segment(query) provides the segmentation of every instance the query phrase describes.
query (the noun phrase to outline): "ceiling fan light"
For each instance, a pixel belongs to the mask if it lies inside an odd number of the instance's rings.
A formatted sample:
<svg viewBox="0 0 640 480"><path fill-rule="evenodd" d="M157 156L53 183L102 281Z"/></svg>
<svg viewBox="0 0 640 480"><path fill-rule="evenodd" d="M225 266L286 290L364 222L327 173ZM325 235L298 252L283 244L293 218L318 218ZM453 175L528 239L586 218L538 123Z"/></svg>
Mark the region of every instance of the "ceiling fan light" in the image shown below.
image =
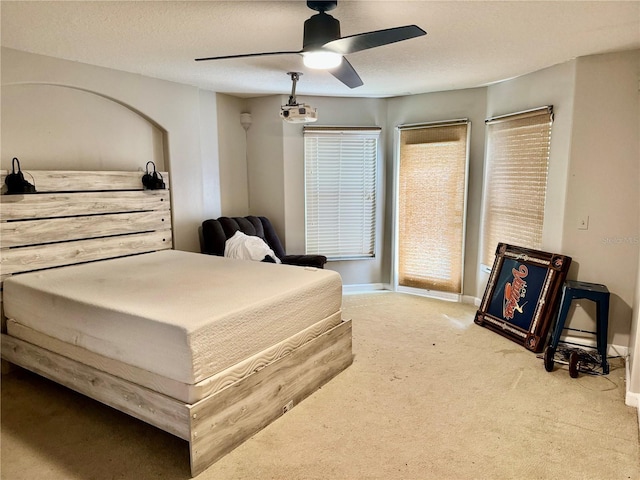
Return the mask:
<svg viewBox="0 0 640 480"><path fill-rule="evenodd" d="M323 51L307 52L303 56L304 65L309 68L316 69L330 69L338 67L342 61L342 55L334 52Z"/></svg>

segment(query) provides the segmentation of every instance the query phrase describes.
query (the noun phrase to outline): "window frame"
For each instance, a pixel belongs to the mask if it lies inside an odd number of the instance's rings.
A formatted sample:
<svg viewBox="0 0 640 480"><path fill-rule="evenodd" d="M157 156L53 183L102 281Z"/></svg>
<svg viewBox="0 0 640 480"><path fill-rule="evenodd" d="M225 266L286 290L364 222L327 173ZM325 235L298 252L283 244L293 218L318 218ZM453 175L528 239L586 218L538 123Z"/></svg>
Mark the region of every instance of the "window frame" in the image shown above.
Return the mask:
<svg viewBox="0 0 640 480"><path fill-rule="evenodd" d="M481 227L479 241L479 256L478 263L482 272L490 273L494 258L496 245L488 245L487 239L489 235L487 231L488 225L489 191L492 185L490 178L493 172L490 158L491 142L491 126L507 122L516 122L537 116L548 116L548 121L538 123L539 129L544 125L548 125L548 130L545 172L544 196L540 210L542 219L540 225L539 236L540 240L537 244L514 241L521 247L538 250L542 248L547 199L549 191L549 177L551 153L552 129L554 121L553 105L540 107L490 118L485 121L486 126L485 133L485 162L483 180L482 209L481 216ZM513 239L507 236L499 241L503 243L514 243Z"/></svg>
<svg viewBox="0 0 640 480"><path fill-rule="evenodd" d="M319 254L327 256L327 260L331 262L340 261L365 260L372 260L378 258L381 202L382 197L381 166L382 128L377 126L366 127L342 126L305 126L303 130L304 166L304 178L305 250L305 254ZM371 210L370 247L370 253L339 252L339 244L336 251L323 250L320 244L315 249L310 247L309 188L308 165L309 159L307 153L307 140L312 138L331 137L349 138L358 136L368 139L375 138L375 153L372 159L373 177L372 188L373 200ZM362 225L367 224L363 221Z"/></svg>
<svg viewBox="0 0 640 480"><path fill-rule="evenodd" d="M458 301L464 293L467 221L467 214L469 187L469 175L471 148L471 135L472 123L469 118L456 119L417 123L413 124L398 125L395 130L394 149L395 153L394 172L393 233L392 231L393 245L392 279L394 291L425 295ZM400 285L399 274L399 254L400 242L399 237L400 207L399 203L400 185L401 136L402 130L444 127L466 125L466 153L464 161L464 171L462 216L460 282L460 292L453 293L448 291L428 289Z"/></svg>

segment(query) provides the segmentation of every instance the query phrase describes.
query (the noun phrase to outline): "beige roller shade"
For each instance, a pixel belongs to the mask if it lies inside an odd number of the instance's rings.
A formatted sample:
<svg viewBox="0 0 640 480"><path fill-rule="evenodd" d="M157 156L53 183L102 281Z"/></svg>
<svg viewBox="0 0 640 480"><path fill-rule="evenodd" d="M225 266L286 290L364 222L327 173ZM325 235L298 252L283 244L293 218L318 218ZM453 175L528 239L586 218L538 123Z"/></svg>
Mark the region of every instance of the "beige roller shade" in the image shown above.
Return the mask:
<svg viewBox="0 0 640 480"><path fill-rule="evenodd" d="M484 203L482 264L492 266L497 244L502 242L534 249L541 249L549 159L552 119L553 119L551 106L536 110L502 117L487 122L487 143Z"/></svg>
<svg viewBox="0 0 640 480"><path fill-rule="evenodd" d="M465 119L464 123L437 125L432 124L400 130L399 149L398 217L398 285L402 286L456 293L462 293L466 175L467 161L467 141L469 124Z"/></svg>

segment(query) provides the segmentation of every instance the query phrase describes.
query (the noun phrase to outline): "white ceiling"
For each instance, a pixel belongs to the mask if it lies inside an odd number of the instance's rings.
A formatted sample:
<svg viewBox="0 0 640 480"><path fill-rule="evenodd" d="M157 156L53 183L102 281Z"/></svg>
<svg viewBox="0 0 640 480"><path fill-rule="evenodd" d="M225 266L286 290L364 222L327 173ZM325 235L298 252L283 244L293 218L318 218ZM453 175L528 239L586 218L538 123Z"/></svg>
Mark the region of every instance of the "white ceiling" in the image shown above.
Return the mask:
<svg viewBox="0 0 640 480"><path fill-rule="evenodd" d="M306 69L299 54L195 63L196 57L302 49L303 21L317 12L307 9L306 1L115 1L48 2L3 0L0 5L2 46L150 76L244 97L289 93L291 86L287 71L304 72L296 91L302 95L385 97L482 86L531 72L585 55L640 48L640 1L542 1L401 1L341 0L331 14L341 22L342 36L415 23L429 33L425 36L353 54L347 57L364 81L364 86L351 90L327 72Z"/></svg>

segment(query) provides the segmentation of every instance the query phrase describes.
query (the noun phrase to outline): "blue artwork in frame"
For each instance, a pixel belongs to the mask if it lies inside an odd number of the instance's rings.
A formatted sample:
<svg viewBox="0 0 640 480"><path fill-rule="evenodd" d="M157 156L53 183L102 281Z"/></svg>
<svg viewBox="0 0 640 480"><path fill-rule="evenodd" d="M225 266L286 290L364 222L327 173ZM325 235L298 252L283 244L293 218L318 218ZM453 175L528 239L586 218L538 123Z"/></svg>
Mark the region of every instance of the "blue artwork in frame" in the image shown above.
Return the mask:
<svg viewBox="0 0 640 480"><path fill-rule="evenodd" d="M562 286L571 262L571 257L500 243L496 250L496 256L481 305L476 314L475 323L490 329L524 346L531 351L542 352L557 307Z"/></svg>

